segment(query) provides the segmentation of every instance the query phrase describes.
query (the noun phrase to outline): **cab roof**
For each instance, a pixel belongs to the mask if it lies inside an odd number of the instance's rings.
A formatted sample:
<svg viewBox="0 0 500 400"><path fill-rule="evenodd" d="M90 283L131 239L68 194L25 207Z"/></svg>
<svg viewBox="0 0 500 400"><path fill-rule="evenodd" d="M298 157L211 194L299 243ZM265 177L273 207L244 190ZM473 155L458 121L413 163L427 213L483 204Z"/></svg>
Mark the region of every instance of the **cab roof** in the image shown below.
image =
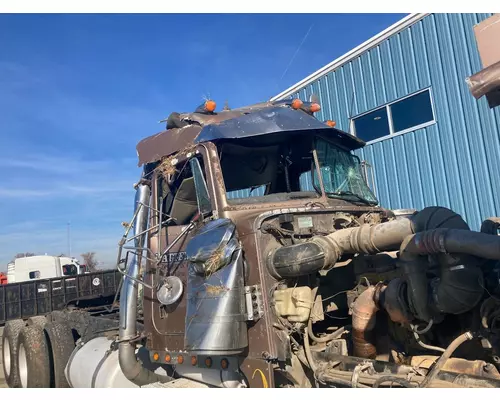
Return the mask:
<svg viewBox="0 0 500 400"><path fill-rule="evenodd" d="M329 137L350 150L354 150L364 146L365 142L358 138L345 132L332 127L318 120L309 109L312 103L305 103L299 108L292 107L292 100L266 102L231 110L224 110L217 113L204 111L201 105L194 113L172 113L167 124L167 129L142 140L137 144L138 164L140 166L161 160L164 157L169 156L197 144L205 142L214 142L226 139L234 140L286 132L317 132Z"/></svg>

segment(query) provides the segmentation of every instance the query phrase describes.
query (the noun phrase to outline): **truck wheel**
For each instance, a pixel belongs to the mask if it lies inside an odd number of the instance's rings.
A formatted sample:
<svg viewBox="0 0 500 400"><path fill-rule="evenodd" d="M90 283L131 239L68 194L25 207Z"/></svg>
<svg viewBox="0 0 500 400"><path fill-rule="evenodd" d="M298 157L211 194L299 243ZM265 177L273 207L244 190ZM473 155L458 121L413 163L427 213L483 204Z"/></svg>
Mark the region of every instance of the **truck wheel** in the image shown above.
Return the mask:
<svg viewBox="0 0 500 400"><path fill-rule="evenodd" d="M20 387L20 380L19 375L17 351L20 333L25 326L25 322L22 320L13 320L7 322L5 325L2 340L2 361L5 379L10 388L16 388Z"/></svg>
<svg viewBox="0 0 500 400"><path fill-rule="evenodd" d="M70 386L66 378L64 371L70 357L75 347L75 344L71 328L67 324L55 322L51 322L46 325L44 329L46 334L48 337L47 342L53 363L54 379L55 388L69 388Z"/></svg>
<svg viewBox="0 0 500 400"><path fill-rule="evenodd" d="M36 316L28 318L27 323L28 326L35 325L41 326L42 330L47 323L48 322L46 317L44 316Z"/></svg>
<svg viewBox="0 0 500 400"><path fill-rule="evenodd" d="M37 325L31 325L24 328L20 334L17 353L18 357L19 376L22 388L49 388L51 383L51 366L47 342L45 336L43 329Z"/></svg>

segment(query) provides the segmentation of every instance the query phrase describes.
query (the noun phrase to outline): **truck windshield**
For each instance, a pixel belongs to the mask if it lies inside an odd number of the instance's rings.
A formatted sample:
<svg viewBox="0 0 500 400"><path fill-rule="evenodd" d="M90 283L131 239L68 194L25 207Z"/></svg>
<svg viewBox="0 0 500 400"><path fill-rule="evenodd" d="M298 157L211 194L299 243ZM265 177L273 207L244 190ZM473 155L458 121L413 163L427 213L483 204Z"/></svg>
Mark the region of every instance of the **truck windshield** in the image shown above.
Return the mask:
<svg viewBox="0 0 500 400"><path fill-rule="evenodd" d="M378 201L364 180L360 161L358 157L348 152L321 138L316 138L315 144L325 192L329 197L340 198L350 201L359 201L371 205L377 205ZM320 184L316 170L314 174L313 184L316 188L320 188Z"/></svg>
<svg viewBox="0 0 500 400"><path fill-rule="evenodd" d="M219 145L220 162L229 204L256 204L270 202L283 202L294 200L312 201L321 195L313 188L311 171L314 167L312 151L313 141L310 134L279 134L225 142Z"/></svg>

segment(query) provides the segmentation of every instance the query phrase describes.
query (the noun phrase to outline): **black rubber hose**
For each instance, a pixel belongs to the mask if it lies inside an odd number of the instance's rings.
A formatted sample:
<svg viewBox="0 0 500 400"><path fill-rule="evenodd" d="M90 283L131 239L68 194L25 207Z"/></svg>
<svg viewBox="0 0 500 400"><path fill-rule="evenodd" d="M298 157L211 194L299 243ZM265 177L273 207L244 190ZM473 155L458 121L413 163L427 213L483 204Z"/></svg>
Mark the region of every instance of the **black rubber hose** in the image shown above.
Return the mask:
<svg viewBox="0 0 500 400"><path fill-rule="evenodd" d="M426 259L410 253L402 253L397 263L398 267L400 267L404 274L407 287L407 294L410 307L415 315L422 320L428 322L432 319L432 315L429 309L428 282L426 274L426 270L428 263Z"/></svg>
<svg viewBox="0 0 500 400"><path fill-rule="evenodd" d="M406 277L408 292L408 299L411 307L418 318L424 321L430 321L433 311L458 315L466 312L475 306L480 300L484 291L484 281L482 273L476 262L470 256L487 259L500 260L500 236L461 229L451 229L439 228L410 235L403 242L400 249L400 258L397 264L401 267ZM441 259L440 281L438 287L434 289L434 296L429 296L429 291L426 273L428 262L425 256L431 254L440 255ZM431 311L431 305L435 309Z"/></svg>
<svg viewBox="0 0 500 400"><path fill-rule="evenodd" d="M500 260L500 236L460 229L435 229L414 234L404 241L401 247L401 253L405 252L420 255L424 255L444 253L459 254L466 254L485 259Z"/></svg>
<svg viewBox="0 0 500 400"><path fill-rule="evenodd" d="M307 242L278 248L270 252L267 262L270 273L277 278L290 278L297 277L314 273L323 268L325 261L325 256L322 248L316 242Z"/></svg>

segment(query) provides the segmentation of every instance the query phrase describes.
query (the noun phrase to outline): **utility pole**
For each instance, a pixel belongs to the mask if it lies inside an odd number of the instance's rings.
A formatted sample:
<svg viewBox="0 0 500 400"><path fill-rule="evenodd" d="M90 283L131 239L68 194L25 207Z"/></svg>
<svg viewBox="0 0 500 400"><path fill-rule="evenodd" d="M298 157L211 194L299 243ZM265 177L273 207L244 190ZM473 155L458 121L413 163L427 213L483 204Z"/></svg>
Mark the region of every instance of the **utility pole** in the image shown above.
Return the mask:
<svg viewBox="0 0 500 400"><path fill-rule="evenodd" d="M71 223L69 221L67 224L67 233L68 251L68 257L71 257L71 242L70 231L70 227Z"/></svg>

